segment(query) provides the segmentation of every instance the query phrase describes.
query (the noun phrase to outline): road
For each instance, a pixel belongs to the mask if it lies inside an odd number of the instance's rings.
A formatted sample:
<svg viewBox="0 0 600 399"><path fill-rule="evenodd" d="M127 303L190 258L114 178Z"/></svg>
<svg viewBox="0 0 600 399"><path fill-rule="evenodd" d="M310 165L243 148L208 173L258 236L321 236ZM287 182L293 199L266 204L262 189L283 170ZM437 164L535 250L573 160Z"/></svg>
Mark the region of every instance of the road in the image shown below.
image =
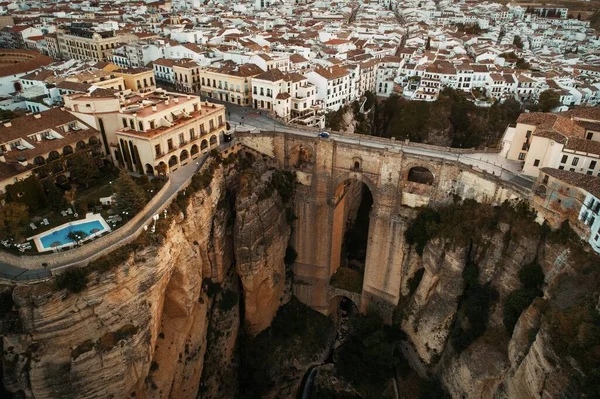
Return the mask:
<svg viewBox="0 0 600 399"><path fill-rule="evenodd" d="M369 140L369 136L364 136L359 138L346 136L342 134L331 134L329 139L340 143L355 144L371 148L403 151L404 153L460 162L480 169L492 174L499 176L502 180L509 181L527 190L532 189L533 179L520 174L521 163L517 161L511 161L496 153L477 152L466 154L460 154L449 152L444 146L436 149L407 145L403 142L385 143ZM315 138L316 133L285 125L269 117L265 111L260 112L254 109L228 104L228 119L232 127L239 128L257 129L263 131L272 131L283 132L305 137Z"/></svg>
<svg viewBox="0 0 600 399"><path fill-rule="evenodd" d="M147 224L152 217L163 210L169 198L174 194L180 191L183 186L205 161L207 157L206 153L196 160L191 160L188 164L169 174L170 184L166 189L157 193L160 197L151 208L146 210L144 215L138 222L133 224L127 223L116 231L119 235L110 234L98 239L106 241L105 246L102 252L118 247L124 239L119 237L128 237L140 229L143 225ZM89 255L85 253L79 255L80 251L74 249L73 254L76 256L70 257L68 251L62 253L66 257L65 261L53 264L48 268L41 267L36 269L28 269L18 266L20 258L15 256L15 262L11 264L4 262L0 262L0 277L8 280L29 281L44 279L51 276L50 267L52 269L83 262L89 259ZM42 254L35 257L43 258ZM40 267L43 260L40 260ZM84 245L81 249L85 249Z"/></svg>

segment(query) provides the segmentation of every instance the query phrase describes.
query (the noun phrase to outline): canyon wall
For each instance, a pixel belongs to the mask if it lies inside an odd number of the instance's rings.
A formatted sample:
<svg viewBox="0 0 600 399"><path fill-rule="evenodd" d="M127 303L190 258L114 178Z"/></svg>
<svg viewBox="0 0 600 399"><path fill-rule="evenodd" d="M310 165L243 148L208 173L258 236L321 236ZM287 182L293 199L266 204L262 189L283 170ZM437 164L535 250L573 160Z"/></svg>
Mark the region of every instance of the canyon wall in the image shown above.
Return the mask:
<svg viewBox="0 0 600 399"><path fill-rule="evenodd" d="M169 208L168 219L158 221L155 234L150 228L133 244L116 251L92 265L86 288L79 294L57 289L54 281L14 287L13 298L23 327L19 332L5 332L3 365L5 385L10 392L22 392L27 398L123 398L196 398L201 380L208 337L216 334L220 327L227 330L227 336L213 341L212 359L218 354L222 362L232 364L240 320L238 278L234 264L236 260L243 287L248 325L254 333L267 327L279 306L285 282L283 259L290 231L279 195L275 192L271 197L258 199L251 190L244 190L236 204L237 173L235 168L215 167L209 187L189 194L190 199L180 198L177 206ZM220 397L219 387L210 384L205 387L206 396ZM228 309L215 304L215 299L225 295ZM227 379L236 374L233 368L219 377ZM225 290L215 295L221 281Z"/></svg>
<svg viewBox="0 0 600 399"><path fill-rule="evenodd" d="M402 326L410 341L404 352L422 376L436 375L452 398L508 397L515 398L530 398L579 397L581 386L578 381L585 377L576 358L559 353L555 337L558 328L549 315L552 308L568 313L579 312L577 301L595 291L580 282L568 281L580 272L584 258L594 262L593 255L587 255L581 250L576 257L573 245L555 242L541 236L538 230L521 231L519 235L511 237L511 227L502 222L492 232L473 231L473 237L482 236L469 245L461 244L438 238L428 241L421 257L410 247L405 267L414 277L416 270L423 267L423 275L412 296L408 287L403 287ZM478 266L478 281L481 287L490 287L497 292L497 299L492 302L484 331L463 350L456 350L453 339L459 325L469 325L465 320L465 269L470 261ZM522 313L513 330L507 331L503 323L503 312L507 297L521 286L519 272L522 266L538 262L545 274L543 297L539 297ZM562 284L568 286L565 293L558 287Z"/></svg>
<svg viewBox="0 0 600 399"><path fill-rule="evenodd" d="M255 335L269 326L283 300L285 284L285 270L284 259L291 232L290 223L280 196L269 185L269 171L259 175L253 171L242 174L236 205L236 219L234 233L236 267L242 283L245 308L245 323L249 333Z"/></svg>

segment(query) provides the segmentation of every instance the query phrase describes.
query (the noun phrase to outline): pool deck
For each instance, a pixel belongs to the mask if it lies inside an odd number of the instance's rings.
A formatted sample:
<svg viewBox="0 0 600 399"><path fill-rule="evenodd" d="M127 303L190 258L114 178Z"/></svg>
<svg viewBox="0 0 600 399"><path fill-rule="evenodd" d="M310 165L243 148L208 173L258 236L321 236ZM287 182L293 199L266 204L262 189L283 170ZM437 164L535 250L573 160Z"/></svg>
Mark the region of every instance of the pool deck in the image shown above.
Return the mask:
<svg viewBox="0 0 600 399"><path fill-rule="evenodd" d="M85 219L82 219L66 223L28 238L27 241L32 240L40 253L52 251L54 252L75 246L77 243L73 242L69 242L61 245L47 248L41 243L41 238L51 234L66 227L76 226L85 223L93 221L98 221L103 226L103 230L96 233L91 234L85 238L82 242L88 241L111 231L111 228L100 214L87 213Z"/></svg>

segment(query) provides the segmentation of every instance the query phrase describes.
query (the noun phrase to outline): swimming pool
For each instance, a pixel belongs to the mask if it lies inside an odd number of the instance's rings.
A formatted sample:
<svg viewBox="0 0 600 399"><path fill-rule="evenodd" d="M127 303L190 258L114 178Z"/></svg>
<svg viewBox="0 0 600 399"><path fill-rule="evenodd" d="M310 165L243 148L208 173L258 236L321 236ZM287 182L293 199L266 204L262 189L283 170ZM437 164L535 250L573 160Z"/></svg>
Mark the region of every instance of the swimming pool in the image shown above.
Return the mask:
<svg viewBox="0 0 600 399"><path fill-rule="evenodd" d="M57 227L49 232L40 234L35 241L38 246L38 250L44 251L56 248L61 248L65 246L70 246L75 244L69 237L69 233L74 232L82 232L86 234L83 240L91 238L110 229L103 220L97 219L93 220L86 220L79 223L75 222L69 223L65 225Z"/></svg>

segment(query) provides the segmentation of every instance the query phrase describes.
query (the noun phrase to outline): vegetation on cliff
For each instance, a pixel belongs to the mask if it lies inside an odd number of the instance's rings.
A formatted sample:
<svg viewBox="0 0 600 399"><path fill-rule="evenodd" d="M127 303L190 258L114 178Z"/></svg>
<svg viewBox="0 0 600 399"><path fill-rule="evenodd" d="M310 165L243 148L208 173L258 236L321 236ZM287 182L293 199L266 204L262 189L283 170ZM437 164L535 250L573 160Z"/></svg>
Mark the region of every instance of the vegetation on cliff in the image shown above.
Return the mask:
<svg viewBox="0 0 600 399"><path fill-rule="evenodd" d="M384 101L375 105L375 123L374 134L383 137L393 137L399 140L409 139L411 141L466 148L487 146L492 147L498 145L506 126L515 122L521 111L520 104L511 98L502 104L495 103L489 108L476 107L474 103L467 100L465 94L446 88L441 92L438 101L432 102L412 101L393 95Z"/></svg>
<svg viewBox="0 0 600 399"><path fill-rule="evenodd" d="M466 200L435 208L422 209L405 232L406 240L420 255L433 238L439 238L446 249L452 247L477 248L468 251L462 275L464 284L463 294L459 299L450 338L452 346L456 352L461 353L481 337L486 343L478 349L490 345L506 355L509 343L515 340L514 329L525 310L533 306L541 316L541 326L532 328L525 335L529 340L524 356L535 341L541 339L542 353L559 370L569 379L569 392L574 396L599 397L598 382L600 378L600 318L597 287L594 283L600 276L598 256L564 222L557 230L551 230L546 224L540 225L534 222L534 214L525 203L506 203L495 207ZM478 263L490 251L504 231L502 254L512 248L527 254L533 261L522 262L520 267L504 271L503 259L488 265L486 276L482 276ZM411 295L416 291L415 282L410 282ZM503 276L501 281L490 275L490 271L497 276ZM490 320L493 314L496 318L493 326ZM499 287L504 288L501 296L498 291ZM540 339L540 330L544 333ZM504 328L495 327L503 324Z"/></svg>
<svg viewBox="0 0 600 399"><path fill-rule="evenodd" d="M404 336L397 326L385 325L380 317L373 314L362 316L356 316L351 320L350 335L339 348L336 353L335 360L336 369L341 377L349 382L366 398L372 398L381 397L394 375L394 369L401 364L401 356L398 345Z"/></svg>
<svg viewBox="0 0 600 399"><path fill-rule="evenodd" d="M298 368L319 360L320 356L327 351L330 341L333 337L334 327L332 320L300 302L293 296L288 303L280 307L270 327L253 338L246 336L242 337L240 347L241 356L240 375L240 387L241 397L246 398L262 397L276 387L277 382L290 378L298 377Z"/></svg>

